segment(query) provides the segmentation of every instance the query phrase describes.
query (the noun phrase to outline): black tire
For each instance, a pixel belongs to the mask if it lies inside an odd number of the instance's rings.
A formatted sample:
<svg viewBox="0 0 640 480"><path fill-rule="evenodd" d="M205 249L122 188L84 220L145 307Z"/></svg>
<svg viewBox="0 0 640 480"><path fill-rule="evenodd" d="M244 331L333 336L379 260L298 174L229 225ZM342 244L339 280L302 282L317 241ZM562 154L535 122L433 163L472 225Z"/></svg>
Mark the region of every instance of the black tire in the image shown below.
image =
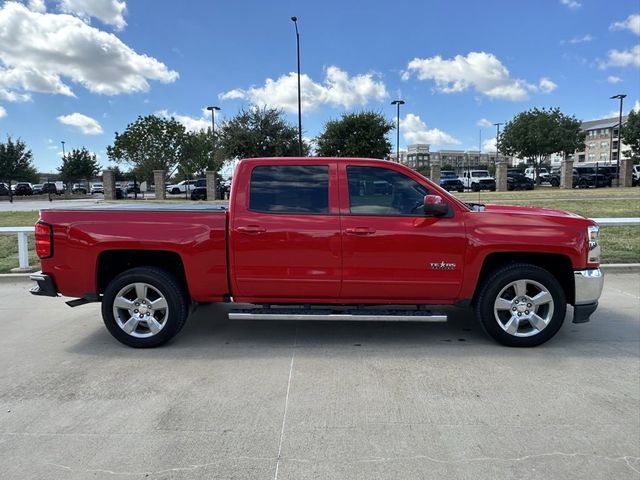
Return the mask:
<svg viewBox="0 0 640 480"><path fill-rule="evenodd" d="M560 183L558 179L556 178L552 178L550 182L551 186L555 187L559 187Z"/></svg>
<svg viewBox="0 0 640 480"><path fill-rule="evenodd" d="M588 184L586 180L584 179L580 179L578 183L578 188L588 188Z"/></svg>
<svg viewBox="0 0 640 480"><path fill-rule="evenodd" d="M181 193L179 188L174 188L171 190L171 194L172 194L176 195Z"/></svg>
<svg viewBox="0 0 640 480"><path fill-rule="evenodd" d="M476 315L481 325L489 335L501 344L512 347L533 347L544 343L553 337L562 326L566 313L566 300L563 288L555 277L548 271L534 265L522 263L514 263L505 266L491 273L483 283L480 290L475 307ZM551 297L551 301L537 306L530 303L519 303L515 287L512 291L510 285L519 280L525 281L527 295L534 295L543 291L537 287L542 286ZM530 308L532 313L541 314L537 317L546 321L546 326L539 330L525 317L525 312L521 312L523 317L515 317L511 310L519 307ZM514 307L501 310L499 314L493 307L499 297L510 302ZM514 334L506 332L509 322L507 316L515 318L517 322ZM513 291L513 299L508 299ZM528 316L530 310L526 310Z"/></svg>
<svg viewBox="0 0 640 480"><path fill-rule="evenodd" d="M480 186L476 183L472 183L471 185L471 189L473 192L477 192L480 191Z"/></svg>
<svg viewBox="0 0 640 480"><path fill-rule="evenodd" d="M109 331L117 340L126 345L137 348L147 348L160 346L174 337L183 327L186 322L189 312L189 302L183 287L179 283L174 276L162 269L154 267L138 267L126 271L115 277L109 284L104 293L102 304L102 314L105 325ZM155 335L147 326L148 332L144 332L145 320L138 321L134 331L130 335L118 323L114 315L114 302L119 292L136 283L143 283L149 285L163 296L167 306L164 315L161 328ZM127 316L126 310L120 309L123 317ZM136 335L150 335L139 339ZM142 329L142 334L137 330Z"/></svg>

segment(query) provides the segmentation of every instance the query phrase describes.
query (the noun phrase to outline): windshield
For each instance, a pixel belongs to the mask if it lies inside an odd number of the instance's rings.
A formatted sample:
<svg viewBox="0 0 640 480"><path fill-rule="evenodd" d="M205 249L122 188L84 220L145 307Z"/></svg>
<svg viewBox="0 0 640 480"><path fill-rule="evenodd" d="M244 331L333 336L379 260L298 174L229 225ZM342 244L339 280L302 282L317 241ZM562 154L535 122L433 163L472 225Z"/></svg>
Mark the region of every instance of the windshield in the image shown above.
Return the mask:
<svg viewBox="0 0 640 480"><path fill-rule="evenodd" d="M488 177L489 175L488 171L473 171L472 173L472 177Z"/></svg>

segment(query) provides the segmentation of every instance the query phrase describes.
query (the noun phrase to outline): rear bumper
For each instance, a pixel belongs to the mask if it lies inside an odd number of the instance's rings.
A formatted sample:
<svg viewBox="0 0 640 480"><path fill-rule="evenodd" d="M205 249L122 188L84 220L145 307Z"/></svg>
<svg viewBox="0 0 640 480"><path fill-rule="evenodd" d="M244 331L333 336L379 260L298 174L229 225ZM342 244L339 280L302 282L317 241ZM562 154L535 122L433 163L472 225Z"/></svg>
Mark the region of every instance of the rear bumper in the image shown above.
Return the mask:
<svg viewBox="0 0 640 480"><path fill-rule="evenodd" d="M38 272L31 275L30 279L37 282L37 285L31 288L30 293L37 296L44 296L57 297L58 295L57 290L52 278L48 275L41 273L43 272Z"/></svg>

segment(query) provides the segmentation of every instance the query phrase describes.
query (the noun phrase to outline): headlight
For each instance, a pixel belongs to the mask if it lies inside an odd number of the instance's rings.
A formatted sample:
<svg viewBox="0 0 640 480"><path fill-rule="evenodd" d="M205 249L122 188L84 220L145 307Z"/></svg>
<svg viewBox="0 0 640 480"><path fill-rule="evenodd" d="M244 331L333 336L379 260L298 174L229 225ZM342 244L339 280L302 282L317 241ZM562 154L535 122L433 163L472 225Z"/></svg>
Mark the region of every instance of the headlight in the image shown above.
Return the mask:
<svg viewBox="0 0 640 480"><path fill-rule="evenodd" d="M593 263L600 264L600 258L601 250L599 242L599 226L596 225L587 227L588 241L588 263Z"/></svg>

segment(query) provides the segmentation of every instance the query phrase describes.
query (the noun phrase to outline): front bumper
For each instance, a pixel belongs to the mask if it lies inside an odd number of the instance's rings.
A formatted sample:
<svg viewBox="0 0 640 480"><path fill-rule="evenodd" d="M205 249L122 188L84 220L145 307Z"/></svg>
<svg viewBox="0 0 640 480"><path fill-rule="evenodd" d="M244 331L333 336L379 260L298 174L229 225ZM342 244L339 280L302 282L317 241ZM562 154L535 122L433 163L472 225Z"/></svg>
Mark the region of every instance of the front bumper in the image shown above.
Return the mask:
<svg viewBox="0 0 640 480"><path fill-rule="evenodd" d="M30 293L37 296L44 296L57 297L58 295L57 290L52 278L48 275L41 273L43 272L38 272L31 275L30 279L37 282L37 285L31 288Z"/></svg>
<svg viewBox="0 0 640 480"><path fill-rule="evenodd" d="M596 310L603 287L604 283L604 273L599 269L574 270L575 295L573 323L581 323L589 321L590 315Z"/></svg>

